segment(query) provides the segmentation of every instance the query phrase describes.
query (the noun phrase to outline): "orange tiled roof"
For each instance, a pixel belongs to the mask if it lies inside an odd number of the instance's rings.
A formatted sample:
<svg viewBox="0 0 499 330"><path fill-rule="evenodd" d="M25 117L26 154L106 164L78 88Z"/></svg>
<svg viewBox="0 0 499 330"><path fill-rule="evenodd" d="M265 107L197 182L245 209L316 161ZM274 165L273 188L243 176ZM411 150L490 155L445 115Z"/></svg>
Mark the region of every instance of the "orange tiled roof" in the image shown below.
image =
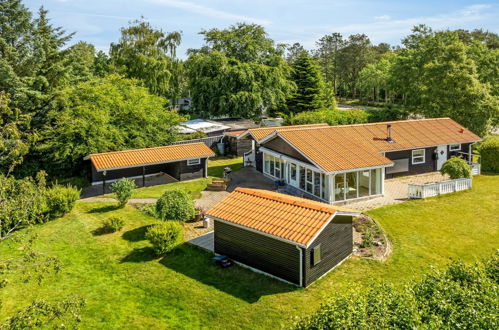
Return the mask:
<svg viewBox="0 0 499 330"><path fill-rule="evenodd" d="M281 126L263 127L251 129L248 130L255 140L259 141L270 135L275 132L278 132L299 129L308 128L325 127L329 127L329 125L324 123L320 124L297 125L287 126Z"/></svg>
<svg viewBox="0 0 499 330"><path fill-rule="evenodd" d="M347 212L355 216L358 212L345 208L278 193L265 190L242 188L236 188L233 192L208 211L207 215L287 240L305 246L311 243L316 236L329 221L337 211Z"/></svg>
<svg viewBox="0 0 499 330"><path fill-rule="evenodd" d="M97 170L100 171L111 169L130 167L181 160L214 156L216 154L202 142L191 143L165 146L160 147L110 152L89 155L89 158Z"/></svg>
<svg viewBox="0 0 499 330"><path fill-rule="evenodd" d="M449 118L398 121L352 125L321 127L313 129L306 127L300 130L296 129L278 132L277 135L282 137L319 167L328 172L378 166L389 165L393 162L383 156L382 152L428 147L437 145L480 141L481 138ZM387 124L392 124L392 138L396 143L390 143L385 140L387 136Z"/></svg>
<svg viewBox="0 0 499 330"><path fill-rule="evenodd" d="M225 135L236 136L238 136L246 132L248 130L238 130L234 131L228 131L224 132Z"/></svg>

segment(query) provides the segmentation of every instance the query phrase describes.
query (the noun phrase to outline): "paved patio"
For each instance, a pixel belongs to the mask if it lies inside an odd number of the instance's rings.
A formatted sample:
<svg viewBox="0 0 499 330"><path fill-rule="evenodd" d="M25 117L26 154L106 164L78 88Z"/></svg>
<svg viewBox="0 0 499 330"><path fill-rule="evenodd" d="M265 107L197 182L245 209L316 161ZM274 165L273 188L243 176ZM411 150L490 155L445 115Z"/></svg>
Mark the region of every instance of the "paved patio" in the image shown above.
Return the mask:
<svg viewBox="0 0 499 330"><path fill-rule="evenodd" d="M210 208L219 202L237 187L241 187L270 190L274 191L275 189L274 181L266 177L255 169L251 167L245 167L230 174L230 182L227 191L202 191L200 198L196 200L196 205L205 208Z"/></svg>
<svg viewBox="0 0 499 330"><path fill-rule="evenodd" d="M355 202L346 203L345 206L356 210L363 211L376 208L387 205L396 204L408 200L408 184L419 184L442 181L448 179L447 175L443 175L438 172L432 172L418 175L407 176L385 180L385 192L384 196L366 200Z"/></svg>
<svg viewBox="0 0 499 330"><path fill-rule="evenodd" d="M210 232L187 241L187 243L197 246L211 252L215 251L214 250L214 231Z"/></svg>

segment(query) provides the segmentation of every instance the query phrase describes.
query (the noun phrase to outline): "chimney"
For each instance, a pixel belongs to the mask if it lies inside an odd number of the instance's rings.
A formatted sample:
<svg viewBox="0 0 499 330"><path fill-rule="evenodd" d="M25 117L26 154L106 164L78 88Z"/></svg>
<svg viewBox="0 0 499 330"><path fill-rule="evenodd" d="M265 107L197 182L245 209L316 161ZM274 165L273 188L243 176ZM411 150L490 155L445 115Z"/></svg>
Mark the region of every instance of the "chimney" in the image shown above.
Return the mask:
<svg viewBox="0 0 499 330"><path fill-rule="evenodd" d="M395 142L392 138L392 126L391 124L387 124L387 134L386 141L390 143L394 143Z"/></svg>

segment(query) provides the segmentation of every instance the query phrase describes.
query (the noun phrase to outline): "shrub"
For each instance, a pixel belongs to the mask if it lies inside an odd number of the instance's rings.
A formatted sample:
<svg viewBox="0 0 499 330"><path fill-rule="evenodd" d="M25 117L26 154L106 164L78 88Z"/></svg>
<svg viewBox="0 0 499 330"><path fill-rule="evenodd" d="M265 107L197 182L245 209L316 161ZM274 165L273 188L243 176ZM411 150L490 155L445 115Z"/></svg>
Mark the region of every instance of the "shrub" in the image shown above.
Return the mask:
<svg viewBox="0 0 499 330"><path fill-rule="evenodd" d="M132 195L133 191L136 187L135 181L131 180L132 179L123 178L111 184L111 189L113 193L115 193L117 199L119 204L119 207L124 207Z"/></svg>
<svg viewBox="0 0 499 330"><path fill-rule="evenodd" d="M156 213L159 218L165 220L173 220L186 221L190 220L194 217L195 213L195 209L193 200L188 193L183 190L171 190L165 192L158 200L156 203Z"/></svg>
<svg viewBox="0 0 499 330"><path fill-rule="evenodd" d="M446 161L442 166L440 170L441 174L448 174L451 179L467 178L471 178L471 168L468 164L463 158L459 157L452 157Z"/></svg>
<svg viewBox="0 0 499 330"><path fill-rule="evenodd" d="M49 219L59 218L72 210L76 202L80 196L80 191L73 187L69 186L65 187L60 185L56 185L46 190L44 194L46 206L46 213Z"/></svg>
<svg viewBox="0 0 499 330"><path fill-rule="evenodd" d="M178 222L170 221L154 225L148 228L145 236L147 240L149 240L153 247L154 252L158 255L163 255L172 250L178 245L182 243L183 239L183 228Z"/></svg>
<svg viewBox="0 0 499 330"><path fill-rule="evenodd" d="M156 213L156 208L155 204L144 204L144 205L140 207L140 211L152 217L159 218Z"/></svg>
<svg viewBox="0 0 499 330"><path fill-rule="evenodd" d="M481 160L482 166L482 170L486 172L499 173L499 138L489 138L482 143L479 150L480 150Z"/></svg>
<svg viewBox="0 0 499 330"><path fill-rule="evenodd" d="M310 111L302 112L296 115L288 117L286 120L286 124L293 125L311 124L320 123L326 123L330 125L342 125L351 124L366 123L368 120L368 115L366 111L358 109L347 110L345 111L326 109L315 111Z"/></svg>
<svg viewBox="0 0 499 330"><path fill-rule="evenodd" d="M119 231L124 227L125 223L124 219L120 217L110 217L112 218L105 219L103 222L103 227L102 227L105 232L114 232Z"/></svg>
<svg viewBox="0 0 499 330"><path fill-rule="evenodd" d="M497 252L493 257L485 261L470 265L455 261L444 270L434 270L426 275L422 279L404 286L398 286L382 283L376 283L365 286L354 284L348 292L338 294L311 316L303 319L296 324L296 329L435 329L439 328L446 329L497 329L497 311L499 307L499 294L497 273L499 260Z"/></svg>

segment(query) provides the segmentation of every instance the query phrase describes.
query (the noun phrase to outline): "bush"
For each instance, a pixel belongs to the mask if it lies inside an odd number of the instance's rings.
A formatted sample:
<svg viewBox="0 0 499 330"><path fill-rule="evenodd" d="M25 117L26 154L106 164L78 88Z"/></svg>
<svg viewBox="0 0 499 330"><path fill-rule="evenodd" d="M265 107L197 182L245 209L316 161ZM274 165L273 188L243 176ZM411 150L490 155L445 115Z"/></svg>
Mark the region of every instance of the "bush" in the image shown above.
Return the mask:
<svg viewBox="0 0 499 330"><path fill-rule="evenodd" d="M296 115L288 117L286 120L286 124L291 125L316 124L317 123L326 123L330 125L342 125L364 123L368 122L368 115L366 111L358 109L347 110L343 111L339 110L323 109L316 111L310 111L302 112Z"/></svg>
<svg viewBox="0 0 499 330"><path fill-rule="evenodd" d="M485 172L499 173L499 138L489 138L482 143L479 150L480 150L482 169Z"/></svg>
<svg viewBox="0 0 499 330"><path fill-rule="evenodd" d="M194 217L195 213L195 208L194 203L192 199L188 193L183 190L171 190L165 192L158 200L156 203L156 213L159 218L165 220L170 219L168 220L189 221Z"/></svg>
<svg viewBox="0 0 499 330"><path fill-rule="evenodd" d="M497 252L491 259L471 265L467 265L457 261L452 263L444 270L434 270L418 281L399 287L382 283L375 283L368 286L354 285L352 289L346 293L340 293L327 303L321 306L317 312L309 317L303 319L296 324L296 329L438 329L497 329L497 311L499 307L498 271L499 261Z"/></svg>
<svg viewBox="0 0 499 330"><path fill-rule="evenodd" d="M46 213L50 219L61 217L72 210L76 202L80 196L80 191L73 187L69 186L65 187L60 185L56 185L46 190L44 194L46 206Z"/></svg>
<svg viewBox="0 0 499 330"><path fill-rule="evenodd" d="M103 222L103 227L102 227L105 232L114 232L119 231L124 227L125 223L124 219L120 217L110 217L112 218L105 219Z"/></svg>
<svg viewBox="0 0 499 330"><path fill-rule="evenodd" d="M440 170L441 174L448 174L451 179L467 178L471 178L471 167L463 158L459 157L452 157L446 161L442 166Z"/></svg>
<svg viewBox="0 0 499 330"><path fill-rule="evenodd" d="M136 187L135 181L131 180L132 179L123 178L111 184L111 189L113 193L115 193L117 199L119 204L119 207L123 207L125 206L132 195L133 191Z"/></svg>
<svg viewBox="0 0 499 330"><path fill-rule="evenodd" d="M163 255L172 250L178 245L182 243L183 239L183 227L177 222L170 221L154 225L148 228L145 236L150 242L153 246L154 251L158 256Z"/></svg>

